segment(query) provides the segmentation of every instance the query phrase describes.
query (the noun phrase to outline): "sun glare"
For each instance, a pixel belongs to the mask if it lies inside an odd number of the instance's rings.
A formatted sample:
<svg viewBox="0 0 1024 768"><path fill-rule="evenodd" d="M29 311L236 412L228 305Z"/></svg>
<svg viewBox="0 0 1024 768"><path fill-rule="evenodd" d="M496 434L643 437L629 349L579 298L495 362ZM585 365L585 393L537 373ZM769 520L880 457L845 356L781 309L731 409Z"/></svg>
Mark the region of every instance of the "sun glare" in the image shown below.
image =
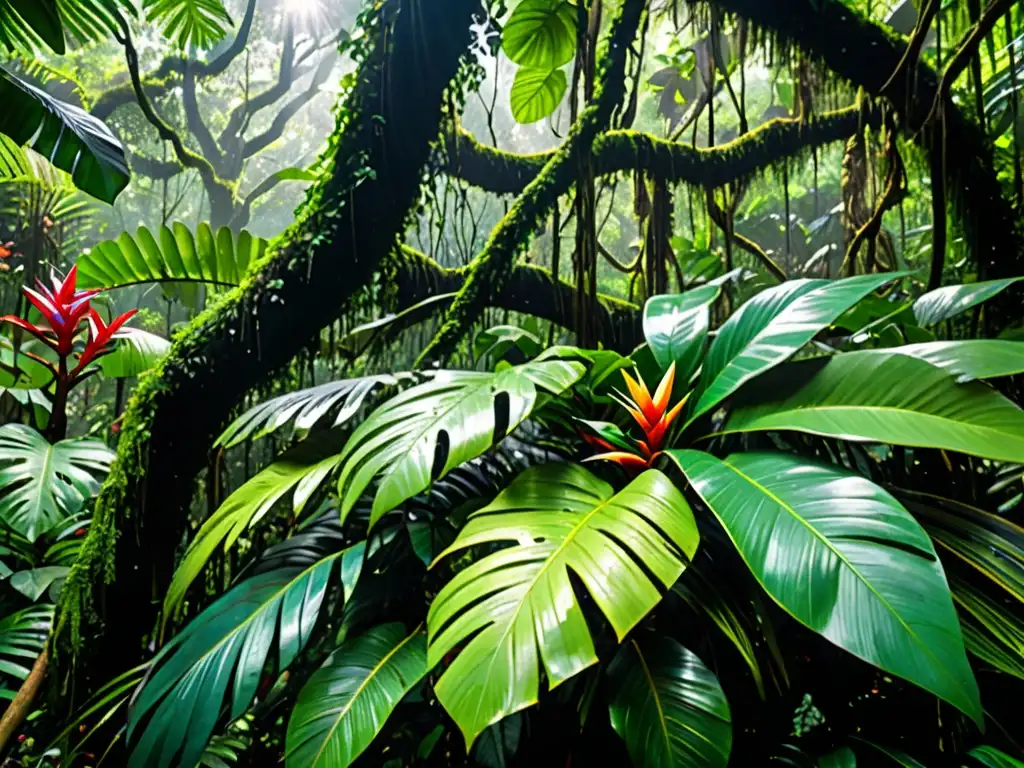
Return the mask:
<svg viewBox="0 0 1024 768"><path fill-rule="evenodd" d="M283 8L286 15L298 25L304 27L313 27L323 17L323 9L321 0L283 0Z"/></svg>

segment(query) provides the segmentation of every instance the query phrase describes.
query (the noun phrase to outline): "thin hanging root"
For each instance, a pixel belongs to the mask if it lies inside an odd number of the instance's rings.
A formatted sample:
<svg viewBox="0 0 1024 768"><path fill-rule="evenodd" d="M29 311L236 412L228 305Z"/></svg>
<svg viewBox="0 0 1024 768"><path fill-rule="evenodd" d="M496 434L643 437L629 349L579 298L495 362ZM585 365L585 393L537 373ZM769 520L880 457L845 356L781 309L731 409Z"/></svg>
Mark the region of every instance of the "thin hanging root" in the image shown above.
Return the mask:
<svg viewBox="0 0 1024 768"><path fill-rule="evenodd" d="M733 243L745 251L753 255L758 259L768 272L781 282L787 281L788 277L784 270L775 263L771 258L757 243L734 231L728 225L727 214L715 201L711 190L707 190L706 195L708 213L714 224L730 237Z"/></svg>
<svg viewBox="0 0 1024 768"><path fill-rule="evenodd" d="M885 213L901 203L907 193L907 176L904 163L896 145L894 125L890 121L886 143L886 152L889 163L885 188L881 199L867 222L858 229L846 252L840 271L840 275L851 264L855 262L860 247L867 240L873 241L879 235Z"/></svg>

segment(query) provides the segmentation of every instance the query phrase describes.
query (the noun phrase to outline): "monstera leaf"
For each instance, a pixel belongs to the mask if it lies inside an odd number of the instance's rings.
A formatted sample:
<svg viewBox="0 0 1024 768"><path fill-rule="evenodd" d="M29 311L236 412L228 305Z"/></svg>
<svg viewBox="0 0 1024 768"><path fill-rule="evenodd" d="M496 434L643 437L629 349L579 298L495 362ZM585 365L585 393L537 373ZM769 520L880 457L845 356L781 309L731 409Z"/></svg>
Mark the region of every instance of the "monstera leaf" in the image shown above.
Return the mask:
<svg viewBox="0 0 1024 768"><path fill-rule="evenodd" d="M651 352L662 370L666 370L672 362L676 362L676 377L685 386L702 362L710 324L710 307L720 294L720 285L707 285L679 295L657 296L649 299L644 308L643 321L644 334Z"/></svg>
<svg viewBox="0 0 1024 768"><path fill-rule="evenodd" d="M382 478L373 502L371 525L389 511L426 489L431 482L456 467L480 455L528 417L541 400L541 391L556 395L562 393L583 375L585 368L580 362L548 360L509 368L493 374L469 371L438 371L430 381L405 391L381 406L354 431L340 456L339 492L343 520L375 478Z"/></svg>
<svg viewBox="0 0 1024 768"><path fill-rule="evenodd" d="M922 326L937 324L953 317L990 299L1022 278L1009 278L970 284L944 286L920 296L913 304L913 312L918 324Z"/></svg>
<svg viewBox="0 0 1024 768"><path fill-rule="evenodd" d="M346 768L369 746L399 702L427 673L426 635L420 627L408 636L402 624L393 623L377 627L347 642L330 656L302 689L288 723L285 759L286 768Z"/></svg>
<svg viewBox="0 0 1024 768"><path fill-rule="evenodd" d="M287 669L305 647L318 620L335 570L340 570L345 599L349 598L358 578L366 547L366 542L327 555L322 541L304 542L301 549L288 540L289 549L282 558L269 551L269 567L238 584L196 618L160 651L130 711L128 734L133 747L129 762L130 768L168 768L172 765L196 765L219 720L221 709L227 703L230 721L241 717L255 697L269 660L279 672Z"/></svg>
<svg viewBox="0 0 1024 768"><path fill-rule="evenodd" d="M255 440L278 431L291 424L294 433L305 432L318 424L330 414L335 414L331 423L334 427L340 426L357 414L370 395L383 388L395 386L408 374L388 375L384 374L337 381L282 395L255 406L234 421L218 438L214 445L229 448L249 440Z"/></svg>
<svg viewBox="0 0 1024 768"><path fill-rule="evenodd" d="M107 203L112 203L129 182L129 173L123 148L110 130L100 121L79 108L55 99L43 91L0 69L0 100L6 106L0 115L0 131L20 145L29 146L45 157L56 167L69 173L78 188Z"/></svg>
<svg viewBox="0 0 1024 768"><path fill-rule="evenodd" d="M878 288L900 277L896 273L860 276L837 281L819 280L792 280L773 287L756 295L729 318L719 331L707 354L695 396L697 401L690 416L690 422L711 410L747 382L785 361L852 306Z"/></svg>
<svg viewBox="0 0 1024 768"><path fill-rule="evenodd" d="M841 469L780 453L733 454L725 462L701 451L673 450L668 452L724 527L749 569L772 598L794 617L841 648L890 673L909 680L945 700L981 723L983 719L978 689L966 657L962 635L945 576L928 535L894 497L866 479Z"/></svg>
<svg viewBox="0 0 1024 768"><path fill-rule="evenodd" d="M458 537L441 557L481 544L518 543L489 555L461 571L436 595L428 614L428 666L433 667L453 652L458 653L434 687L438 699L462 730L468 747L487 726L538 701L541 664L551 688L597 662L594 644L568 574L577 576L621 640L661 599L661 592L677 579L696 550L699 536L689 505L668 478L656 470L646 471L619 493L578 464L560 463L537 466L524 472L490 504L471 516Z"/></svg>
<svg viewBox="0 0 1024 768"><path fill-rule="evenodd" d="M267 248L267 241L243 231L236 236L229 228L223 227L215 233L206 222L199 224L194 233L182 223L176 223L171 227L163 227L155 234L145 227L140 227L134 236L126 232L115 240L103 241L78 259L79 287L105 289L157 282L192 282L224 287L236 286L246 274L250 265L261 257Z"/></svg>
<svg viewBox="0 0 1024 768"><path fill-rule="evenodd" d="M575 55L577 36L577 7L568 0L521 0L502 29L502 48L510 60L524 67L531 67L550 71L568 64Z"/></svg>
<svg viewBox="0 0 1024 768"><path fill-rule="evenodd" d="M92 439L70 439L51 444L36 431L25 425L9 424L0 427L0 516L7 525L32 541L80 509L84 502L99 489L99 479L109 471L113 454L102 442Z"/></svg>
<svg viewBox="0 0 1024 768"><path fill-rule="evenodd" d="M672 638L664 636L644 636L625 643L607 670L613 686L609 701L612 726L626 743L632 764L638 768L723 768L727 765L732 741L731 717L727 700L717 679L698 657Z"/></svg>
<svg viewBox="0 0 1024 768"><path fill-rule="evenodd" d="M884 350L868 350L788 364L777 369L742 392L722 431L728 432L794 430L847 439L951 450L1009 462L1024 462L1024 411L992 389L977 382L958 384L951 375L925 361Z"/></svg>
<svg viewBox="0 0 1024 768"><path fill-rule="evenodd" d="M209 50L226 35L226 27L233 23L221 0L144 0L143 7L149 20L162 24L164 35L176 41L183 50L191 45L201 49Z"/></svg>

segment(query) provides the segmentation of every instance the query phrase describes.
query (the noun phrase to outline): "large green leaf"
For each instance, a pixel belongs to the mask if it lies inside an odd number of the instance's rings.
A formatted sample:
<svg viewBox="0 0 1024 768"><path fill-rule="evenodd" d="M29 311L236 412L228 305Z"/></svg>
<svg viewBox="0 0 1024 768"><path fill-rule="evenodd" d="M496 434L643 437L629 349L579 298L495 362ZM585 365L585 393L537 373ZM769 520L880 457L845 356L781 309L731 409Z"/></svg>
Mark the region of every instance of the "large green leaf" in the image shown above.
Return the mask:
<svg viewBox="0 0 1024 768"><path fill-rule="evenodd" d="M881 286L902 276L898 274L860 276L837 281L817 280L800 280L788 281L757 294L726 321L709 349L698 386L699 397L690 416L691 422L716 406L747 382L787 360L850 307Z"/></svg>
<svg viewBox="0 0 1024 768"><path fill-rule="evenodd" d="M353 328L339 340L338 351L349 359L358 358L377 344L385 344L393 342L406 330L446 311L454 299L456 293L444 293L432 296L396 314L391 314Z"/></svg>
<svg viewBox="0 0 1024 768"><path fill-rule="evenodd" d="M729 705L716 677L697 656L671 637L645 634L624 644L610 665L608 672L613 687L609 697L611 725L625 741L632 765L639 768L726 768L733 740Z"/></svg>
<svg viewBox="0 0 1024 768"><path fill-rule="evenodd" d="M169 352L171 343L162 337L136 328L130 328L123 331L116 343L113 351L99 359L98 364L105 378L124 378L140 376L157 365Z"/></svg>
<svg viewBox="0 0 1024 768"><path fill-rule="evenodd" d="M12 613L0 620L0 675L12 677L17 680L23 680L27 677L34 662L45 646L54 615L54 609L52 605L35 606ZM0 682L0 698L13 699L18 686L14 685L13 690Z"/></svg>
<svg viewBox="0 0 1024 768"><path fill-rule="evenodd" d="M575 55L577 32L576 17L578 8L568 0L521 0L502 30L502 48L510 60L524 67L531 67L549 71L569 63Z"/></svg>
<svg viewBox="0 0 1024 768"><path fill-rule="evenodd" d="M988 300L1022 278L1010 278L970 284L944 286L920 296L913 304L913 311L919 325L923 326L932 325L951 318L962 312Z"/></svg>
<svg viewBox="0 0 1024 768"><path fill-rule="evenodd" d="M1024 462L1024 412L1009 400L980 382L957 384L952 375L924 361L885 350L868 350L787 364L743 390L721 431L728 433L773 430L793 430L846 439L951 450L1009 462Z"/></svg>
<svg viewBox="0 0 1024 768"><path fill-rule="evenodd" d="M721 523L752 572L772 598L798 620L848 652L892 674L903 677L951 703L980 723L983 719L977 686L967 661L963 640L945 576L928 535L893 496L864 478L833 466L815 463L787 454L760 453L736 454L723 461L703 452L675 449L668 452Z"/></svg>
<svg viewBox="0 0 1024 768"><path fill-rule="evenodd" d="M540 390L558 395L577 381L586 370L581 363L550 359L509 368L494 374L469 371L440 371L429 381L407 390L382 405L353 432L340 457L339 493L343 520L375 477L382 478L374 499L371 525L384 514L426 489L431 482L456 467L480 455L529 416L539 401Z"/></svg>
<svg viewBox="0 0 1024 768"><path fill-rule="evenodd" d="M984 745L973 749L968 754L973 760L972 766L979 765L985 768L1024 768L1024 762L1010 756L998 749L988 745Z"/></svg>
<svg viewBox="0 0 1024 768"><path fill-rule="evenodd" d="M78 188L107 203L112 203L129 182L129 173L123 149L114 135L101 121L77 107L60 101L5 71L0 69L0 101L6 105L0 116L0 131L21 145L29 146L45 157L56 167L70 174Z"/></svg>
<svg viewBox="0 0 1024 768"><path fill-rule="evenodd" d="M234 491L204 523L191 543L175 573L164 599L164 618L165 622L177 613L192 582L196 579L219 546L228 551L244 532L262 520L272 508L294 490L292 509L300 512L312 492L336 466L336 457L340 441L335 433L326 433L302 442L282 455L270 465Z"/></svg>
<svg viewBox="0 0 1024 768"><path fill-rule="evenodd" d="M553 114L560 104L568 86L565 70L527 67L520 67L517 72L510 93L510 105L513 116L516 121L523 124L535 123Z"/></svg>
<svg viewBox="0 0 1024 768"><path fill-rule="evenodd" d="M359 412L367 398L379 389L397 385L407 374L389 375L385 374L331 382L279 396L255 406L233 421L217 439L214 445L229 448L249 440L255 440L278 431L289 424L293 424L293 434L306 432L334 413L331 425L336 427L345 423Z"/></svg>
<svg viewBox="0 0 1024 768"><path fill-rule="evenodd" d="M843 746L824 755L818 760L817 764L818 768L856 768L857 762L854 752L848 746Z"/></svg>
<svg viewBox="0 0 1024 768"><path fill-rule="evenodd" d="M954 375L958 383L965 383L972 380L994 378L1024 373L1024 341L988 340L964 340L960 341L936 341L892 347L888 351L921 359Z"/></svg>
<svg viewBox="0 0 1024 768"><path fill-rule="evenodd" d="M441 557L481 544L518 543L489 555L461 571L436 595L428 615L428 664L432 667L454 651L458 653L435 686L436 696L463 731L468 747L487 726L538 701L541 664L551 689L599 660L568 574L577 576L621 640L661 599L661 591L677 579L696 550L699 537L689 505L668 478L656 470L646 471L619 493L579 465L558 462L527 469L489 505L473 514L452 546Z"/></svg>
<svg viewBox="0 0 1024 768"><path fill-rule="evenodd" d="M370 745L402 698L423 678L427 671L426 635L420 627L409 636L401 624L393 623L379 626L349 641L332 653L302 689L288 722L285 763L288 768L346 768Z"/></svg>
<svg viewBox="0 0 1024 768"><path fill-rule="evenodd" d="M172 765L195 765L220 718L221 708L228 703L230 721L239 718L254 700L269 660L278 672L285 670L306 646L320 615L334 571L339 568L346 599L350 596L360 573L366 542L326 555L327 545L337 545L337 536L300 543L286 541L287 551L278 558L271 549L265 569L240 583L189 623L187 627L161 650L130 711L128 736L134 746L128 765L134 768L166 768ZM270 651L276 650L276 664Z"/></svg>
<svg viewBox="0 0 1024 768"><path fill-rule="evenodd" d="M9 526L32 541L81 508L85 501L99 489L99 479L109 471L113 454L102 442L92 439L68 439L52 444L30 427L19 424L8 424L0 427L0 518Z"/></svg>
<svg viewBox="0 0 1024 768"><path fill-rule="evenodd" d="M173 40L183 49L192 46L202 49L209 50L226 35L226 29L233 21L220 0L143 0L143 7L149 20L161 23L164 35Z"/></svg>
<svg viewBox="0 0 1024 768"><path fill-rule="evenodd" d="M155 282L192 282L224 287L236 286L247 273L250 265L262 256L268 246L267 241L243 231L236 236L226 226L216 232L204 221L193 232L183 223L174 223L172 227L165 226L155 233L141 226L134 236L125 231L115 240L104 241L82 255L78 260L79 287L106 289Z"/></svg>
<svg viewBox="0 0 1024 768"><path fill-rule="evenodd" d="M676 362L676 378L685 386L701 364L710 325L710 307L719 295L721 288L717 285L708 285L677 295L656 296L648 300L644 308L643 329L648 346L662 370L667 369L672 362Z"/></svg>

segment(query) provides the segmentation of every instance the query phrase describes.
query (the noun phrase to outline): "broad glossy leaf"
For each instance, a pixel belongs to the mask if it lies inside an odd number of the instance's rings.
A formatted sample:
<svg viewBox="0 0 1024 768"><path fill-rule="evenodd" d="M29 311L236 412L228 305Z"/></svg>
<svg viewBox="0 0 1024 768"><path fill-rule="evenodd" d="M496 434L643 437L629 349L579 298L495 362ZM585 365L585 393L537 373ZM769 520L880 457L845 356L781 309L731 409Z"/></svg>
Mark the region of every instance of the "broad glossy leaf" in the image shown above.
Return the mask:
<svg viewBox="0 0 1024 768"><path fill-rule="evenodd" d="M921 763L904 752L900 750L884 746L862 739L857 738L858 743L863 744L889 757L895 764L904 768L926 768Z"/></svg>
<svg viewBox="0 0 1024 768"><path fill-rule="evenodd" d="M1002 461L1024 462L1024 411L991 388L977 382L958 384L952 375L924 361L887 350L868 350L792 363L777 369L742 391L721 431L726 433L775 430L792 430L845 439L957 451Z"/></svg>
<svg viewBox="0 0 1024 768"><path fill-rule="evenodd" d="M243 231L236 236L226 226L215 234L208 223L202 222L194 232L181 222L155 231L140 226L135 235L125 232L116 239L101 242L78 258L79 287L107 289L149 283L201 283L222 287L235 286L247 273L250 265L262 256L268 245L267 241Z"/></svg>
<svg viewBox="0 0 1024 768"><path fill-rule="evenodd" d="M349 641L332 653L302 688L288 723L285 762L287 768L347 768L371 743L404 696L423 678L427 671L426 636L420 627L408 636L402 624L394 623L379 626Z"/></svg>
<svg viewBox="0 0 1024 768"><path fill-rule="evenodd" d="M473 349L474 357L479 360L489 355L495 360L501 359L509 349L516 347L527 357L534 357L540 353L544 346L538 336L520 327L509 325L499 325L480 332L474 340Z"/></svg>
<svg viewBox="0 0 1024 768"><path fill-rule="evenodd" d="M80 509L87 499L99 489L101 479L109 470L114 455L101 441L87 438L68 439L52 444L30 427L19 424L8 424L0 427L0 517L6 524L32 541Z"/></svg>
<svg viewBox="0 0 1024 768"><path fill-rule="evenodd" d="M405 391L383 404L353 432L340 456L339 494L341 498L341 513L343 520L375 478L381 478L373 504L371 526L386 513L428 488L431 482L458 466L480 455L527 418L538 403L541 392L560 394L580 378L586 370L581 363L551 360L509 368L494 374L469 371L438 371L431 380Z"/></svg>
<svg viewBox="0 0 1024 768"><path fill-rule="evenodd" d="M226 35L226 28L233 21L220 0L143 0L143 6L148 20L161 23L164 35L175 40L180 48L184 49L191 45L201 49L209 50Z"/></svg>
<svg viewBox="0 0 1024 768"><path fill-rule="evenodd" d="M490 726L483 731L475 743L472 753L472 759L482 768L510 768L511 762L518 749L522 733L524 717L522 713L515 713Z"/></svg>
<svg viewBox="0 0 1024 768"><path fill-rule="evenodd" d="M987 379L1024 373L1024 341L986 340L965 340L961 341L938 341L892 347L888 351L921 359L954 375L958 383L964 383L976 379Z"/></svg>
<svg viewBox="0 0 1024 768"><path fill-rule="evenodd" d="M707 354L697 390L699 397L690 416L691 422L717 405L747 382L787 360L850 307L878 288L900 277L899 273L878 275L866 275L836 281L818 280L798 280L788 281L757 294L728 319L719 331Z"/></svg>
<svg viewBox="0 0 1024 768"><path fill-rule="evenodd" d="M734 454L724 461L699 451L675 450L668 452L721 523L750 569L771 597L791 615L838 646L873 665L916 684L951 703L980 723L983 719L977 685L967 661L963 641L947 582L928 535L892 495L857 474L790 455L767 453Z"/></svg>
<svg viewBox="0 0 1024 768"><path fill-rule="evenodd" d="M940 552L952 555L1001 587L1018 600L1024 603L1024 529L1001 517L950 499L900 490L899 495L903 503L922 523L934 541L941 547Z"/></svg>
<svg viewBox="0 0 1024 768"><path fill-rule="evenodd" d="M716 677L699 658L673 638L645 633L623 645L609 666L608 673L612 687L609 698L610 723L626 744L632 765L639 768L723 768L727 765L732 743L732 726L729 705Z"/></svg>
<svg viewBox="0 0 1024 768"><path fill-rule="evenodd" d="M687 384L702 362L710 324L710 307L721 293L718 285L708 285L677 295L655 296L648 300L644 308L643 329L648 346L662 370L666 370L672 362L676 362L676 377L683 385Z"/></svg>
<svg viewBox="0 0 1024 768"><path fill-rule="evenodd" d="M510 60L519 65L549 71L569 63L575 55L577 35L577 7L567 0L521 0L502 29L502 48Z"/></svg>
<svg viewBox="0 0 1024 768"><path fill-rule="evenodd" d="M100 358L98 364L105 378L118 378L137 377L155 367L169 352L171 343L162 337L136 328L130 328L123 331L112 352Z"/></svg>
<svg viewBox="0 0 1024 768"><path fill-rule="evenodd" d="M10 576L9 585L33 602L37 601L50 587L55 581L64 579L70 570L69 566L45 566L28 570L16 572Z"/></svg>
<svg viewBox="0 0 1024 768"><path fill-rule="evenodd" d="M565 70L525 67L520 67L517 72L510 93L510 103L513 116L516 121L523 124L535 123L553 114L561 102L568 87Z"/></svg>
<svg viewBox="0 0 1024 768"><path fill-rule="evenodd" d="M455 650L457 654L434 687L439 700L463 731L468 747L486 727L538 701L541 665L552 688L598 661L593 642L569 577L570 571L578 577L620 640L661 600L661 591L677 579L696 550L699 537L689 505L668 478L656 470L647 471L618 493L578 464L558 463L534 467L523 473L488 506L473 514L445 555L481 544L518 543L489 555L461 571L436 596L428 613L429 663L431 668Z"/></svg>
<svg viewBox="0 0 1024 768"><path fill-rule="evenodd" d="M1010 756L1000 750L988 745L984 745L971 750L968 754L976 763L987 768L1024 768L1024 762Z"/></svg>
<svg viewBox="0 0 1024 768"><path fill-rule="evenodd" d="M0 100L6 107L0 115L0 131L19 144L30 147L45 157L56 167L69 173L78 188L107 203L112 203L129 182L129 173L123 148L111 131L99 120L76 106L55 99L43 91L0 69Z"/></svg>
<svg viewBox="0 0 1024 768"><path fill-rule="evenodd" d="M306 432L323 421L331 414L335 414L330 425L336 427L342 425L358 413L369 396L382 388L396 386L407 374L389 375L385 374L331 382L276 397L255 406L233 421L217 439L213 445L229 448L249 440L255 440L278 431L292 423L294 433Z"/></svg>
<svg viewBox="0 0 1024 768"><path fill-rule="evenodd" d="M243 533L256 524L280 501L294 490L292 509L300 511L311 493L329 474L335 468L340 440L336 434L328 432L306 440L284 454L233 492L204 523L191 543L175 573L164 600L165 622L177 613L192 582L196 579L218 547L228 550Z"/></svg>
<svg viewBox="0 0 1024 768"><path fill-rule="evenodd" d="M258 573L237 585L203 612L161 650L146 681L131 707L128 736L133 748L129 762L130 768L167 768L172 765L195 765L220 718L221 707L227 702L231 721L240 717L254 700L272 650L276 650L275 670L285 671L307 644L317 622L335 569L340 569L346 597L350 595L359 574L366 544L361 542L345 550L326 555L320 547L310 547L301 558L291 557L285 565Z"/></svg>
<svg viewBox="0 0 1024 768"><path fill-rule="evenodd" d="M951 318L962 312L988 300L1022 278L1010 278L969 284L944 286L924 294L914 302L913 311L919 325L923 326L932 325Z"/></svg>

